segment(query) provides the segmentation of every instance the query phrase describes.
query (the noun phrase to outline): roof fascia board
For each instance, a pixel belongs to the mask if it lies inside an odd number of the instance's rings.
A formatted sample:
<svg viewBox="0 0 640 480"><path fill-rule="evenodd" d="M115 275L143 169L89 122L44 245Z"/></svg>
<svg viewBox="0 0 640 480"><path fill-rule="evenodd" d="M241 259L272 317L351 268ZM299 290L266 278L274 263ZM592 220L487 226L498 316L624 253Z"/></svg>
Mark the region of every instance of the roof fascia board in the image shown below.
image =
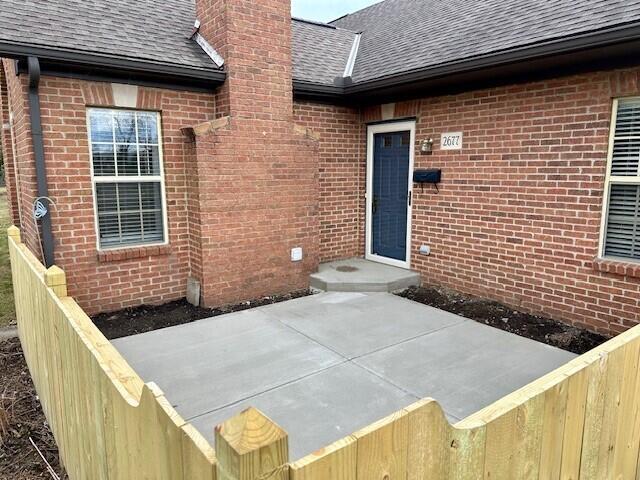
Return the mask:
<svg viewBox="0 0 640 480"><path fill-rule="evenodd" d="M634 41L559 55L551 57L542 57L532 60L500 65L493 67L468 71L410 82L348 95L352 103L361 105L380 104L380 98L384 98L386 102L394 102L423 97L432 97L457 94L470 91L516 84L535 82L549 79L593 72L637 66L640 53L640 39Z"/></svg>
<svg viewBox="0 0 640 480"><path fill-rule="evenodd" d="M161 88L172 90L210 93L215 91L221 83L200 79L196 79L186 76L173 76L136 71L129 71L63 64L56 62L48 63L43 61L41 65L42 75L91 81L129 84L148 87ZM26 72L23 60L18 60L18 73Z"/></svg>
<svg viewBox="0 0 640 480"><path fill-rule="evenodd" d="M176 78L185 77L203 80L218 84L223 83L226 77L225 72L213 69L209 70L175 65L169 65L146 61L125 59L116 57L53 49L0 42L0 56L19 59L34 56L43 61L59 62L85 66L89 68L98 67L165 75Z"/></svg>
<svg viewBox="0 0 640 480"><path fill-rule="evenodd" d="M344 87L335 85L329 85L317 84L310 82L295 80L294 78L293 85L294 94L297 96L309 98L338 99L344 97Z"/></svg>

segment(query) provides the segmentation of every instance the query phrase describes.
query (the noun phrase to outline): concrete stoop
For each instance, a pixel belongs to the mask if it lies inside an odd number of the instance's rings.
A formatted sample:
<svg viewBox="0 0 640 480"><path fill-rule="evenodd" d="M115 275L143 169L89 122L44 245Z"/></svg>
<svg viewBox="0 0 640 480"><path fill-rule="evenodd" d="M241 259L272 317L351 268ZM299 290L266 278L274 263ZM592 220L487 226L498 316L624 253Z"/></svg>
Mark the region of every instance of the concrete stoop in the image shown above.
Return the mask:
<svg viewBox="0 0 640 480"><path fill-rule="evenodd" d="M421 282L420 274L413 271L366 260L362 258L350 258L321 264L317 272L310 276L310 282L311 288L322 291L345 292L396 292L412 286L419 286Z"/></svg>

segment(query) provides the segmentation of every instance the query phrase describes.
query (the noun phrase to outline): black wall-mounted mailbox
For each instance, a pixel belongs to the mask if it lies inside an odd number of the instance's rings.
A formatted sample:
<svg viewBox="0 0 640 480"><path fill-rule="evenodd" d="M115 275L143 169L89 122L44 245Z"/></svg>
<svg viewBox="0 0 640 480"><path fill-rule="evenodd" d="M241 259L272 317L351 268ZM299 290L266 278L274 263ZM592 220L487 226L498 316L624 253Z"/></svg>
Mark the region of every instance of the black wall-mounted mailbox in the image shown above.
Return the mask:
<svg viewBox="0 0 640 480"><path fill-rule="evenodd" d="M437 184L441 182L441 169L420 169L414 171L413 178L413 183L424 184Z"/></svg>

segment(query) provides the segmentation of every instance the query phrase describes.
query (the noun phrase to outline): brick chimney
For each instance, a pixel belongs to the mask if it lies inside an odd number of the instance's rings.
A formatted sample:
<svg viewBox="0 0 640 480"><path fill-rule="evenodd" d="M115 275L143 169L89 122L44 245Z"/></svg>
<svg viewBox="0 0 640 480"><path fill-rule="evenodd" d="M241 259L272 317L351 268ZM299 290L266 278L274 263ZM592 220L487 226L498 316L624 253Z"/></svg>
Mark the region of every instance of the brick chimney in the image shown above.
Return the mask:
<svg viewBox="0 0 640 480"><path fill-rule="evenodd" d="M224 57L227 82L216 92L217 118L203 125L193 126L193 137L188 149L190 212L191 276L201 284L201 303L210 307L308 287L310 273L317 267L319 246L318 197L318 148L316 142L294 127L293 114L290 0L196 0L200 34ZM292 261L292 248L303 248L303 261Z"/></svg>
<svg viewBox="0 0 640 480"><path fill-rule="evenodd" d="M196 0L196 11L200 25L200 34L223 56L229 80L218 96L222 112L235 117L290 121L292 117L292 66L291 43L291 0L263 0L259 1L239 0Z"/></svg>

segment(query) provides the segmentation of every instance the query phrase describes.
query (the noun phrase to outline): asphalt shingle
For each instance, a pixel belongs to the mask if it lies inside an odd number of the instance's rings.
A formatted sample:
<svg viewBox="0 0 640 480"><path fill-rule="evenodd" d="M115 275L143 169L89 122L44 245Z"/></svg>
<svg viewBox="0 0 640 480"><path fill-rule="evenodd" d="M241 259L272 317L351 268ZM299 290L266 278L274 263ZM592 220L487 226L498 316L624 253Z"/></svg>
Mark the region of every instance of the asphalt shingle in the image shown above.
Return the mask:
<svg viewBox="0 0 640 480"><path fill-rule="evenodd" d="M432 0L386 0L332 22L335 26L363 32L359 51L353 75L353 82L361 82L529 45L624 24L640 21L640 0L552 0L542 1L520 0L451 0L447 2Z"/></svg>
<svg viewBox="0 0 640 480"><path fill-rule="evenodd" d="M320 84L333 84L335 77L342 77L349 58L356 34L352 31L325 25L294 19L292 24L293 36L292 40L293 72L296 80Z"/></svg>
<svg viewBox="0 0 640 480"><path fill-rule="evenodd" d="M640 0L549 0L540 2L528 0L451 0L447 2L432 0L386 0L337 20L330 27L293 19L293 74L295 80L322 85L333 85L335 78L342 76L357 32L362 34L352 79L354 84L558 39L598 30L640 22ZM195 0L2 0L0 11L0 41L16 45L56 49L207 70L217 68L210 58L189 38L195 18Z"/></svg>
<svg viewBox="0 0 640 480"><path fill-rule="evenodd" d="M0 41L27 46L44 47L155 62L165 64L206 69L216 69L215 64L190 37L195 19L195 4L192 0L3 0L0 9Z"/></svg>

